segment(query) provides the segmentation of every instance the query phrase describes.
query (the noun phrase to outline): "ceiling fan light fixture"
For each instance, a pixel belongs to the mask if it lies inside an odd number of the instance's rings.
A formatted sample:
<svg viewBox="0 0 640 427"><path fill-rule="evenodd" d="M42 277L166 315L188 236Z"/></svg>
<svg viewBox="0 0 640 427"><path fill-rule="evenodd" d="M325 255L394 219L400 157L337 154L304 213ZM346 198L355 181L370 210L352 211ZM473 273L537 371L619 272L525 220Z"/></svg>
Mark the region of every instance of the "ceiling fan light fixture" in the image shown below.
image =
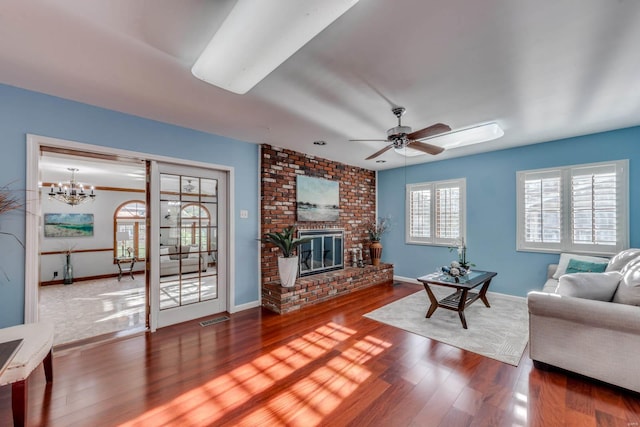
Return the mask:
<svg viewBox="0 0 640 427"><path fill-rule="evenodd" d="M404 147L398 148L394 148L395 152L406 157L413 157L428 154L424 152L410 147L411 146L406 146Z"/></svg>
<svg viewBox="0 0 640 427"><path fill-rule="evenodd" d="M193 66L191 71L194 76L208 83L238 94L246 93L298 50L358 2L358 0L309 0L305 1L293 0L239 0Z"/></svg>
<svg viewBox="0 0 640 427"><path fill-rule="evenodd" d="M489 141L497 139L503 136L504 132L500 126L495 122L490 122L438 135L433 137L422 139L421 141L440 146L446 149L456 148L460 147Z"/></svg>

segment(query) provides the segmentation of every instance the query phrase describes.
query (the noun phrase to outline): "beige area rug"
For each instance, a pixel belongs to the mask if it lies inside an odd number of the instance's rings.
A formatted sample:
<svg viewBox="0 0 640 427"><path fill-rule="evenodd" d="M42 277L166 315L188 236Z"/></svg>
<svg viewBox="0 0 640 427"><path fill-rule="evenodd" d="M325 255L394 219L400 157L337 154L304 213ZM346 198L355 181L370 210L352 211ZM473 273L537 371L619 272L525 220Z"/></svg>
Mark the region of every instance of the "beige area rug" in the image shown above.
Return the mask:
<svg viewBox="0 0 640 427"><path fill-rule="evenodd" d="M528 313L525 299L516 297L493 293L487 295L491 307L487 308L479 299L464 310L468 329L463 329L457 312L438 307L430 319L424 318L430 305L426 291L422 290L366 314L365 317L432 339L497 360L514 366L518 365L528 341ZM434 293L438 299L450 294L453 290L433 286Z"/></svg>

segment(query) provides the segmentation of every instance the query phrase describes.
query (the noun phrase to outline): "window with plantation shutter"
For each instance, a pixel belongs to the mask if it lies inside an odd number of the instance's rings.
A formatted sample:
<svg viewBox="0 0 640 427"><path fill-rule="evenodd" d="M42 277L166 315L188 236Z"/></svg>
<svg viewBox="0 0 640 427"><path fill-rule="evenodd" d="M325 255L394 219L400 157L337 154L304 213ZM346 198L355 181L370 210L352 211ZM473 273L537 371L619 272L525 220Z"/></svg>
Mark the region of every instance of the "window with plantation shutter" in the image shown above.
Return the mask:
<svg viewBox="0 0 640 427"><path fill-rule="evenodd" d="M431 208L431 185L427 185L421 186L416 186L416 188L409 192L409 208L410 222L409 220L410 235L412 238L425 239L429 239L431 236L431 220L430 216Z"/></svg>
<svg viewBox="0 0 640 427"><path fill-rule="evenodd" d="M435 233L436 237L444 239L457 239L460 235L460 186L440 185L435 189L436 199L436 205L435 214L436 222Z"/></svg>
<svg viewBox="0 0 640 427"><path fill-rule="evenodd" d="M628 160L621 161L565 167L551 169L518 172L518 250L526 250L546 252L570 252L608 255L628 247Z"/></svg>
<svg viewBox="0 0 640 427"><path fill-rule="evenodd" d="M406 222L406 243L437 245L453 245L459 237L464 237L465 211L464 213L465 199L465 178L446 181L432 182L407 185L406 206L407 217Z"/></svg>

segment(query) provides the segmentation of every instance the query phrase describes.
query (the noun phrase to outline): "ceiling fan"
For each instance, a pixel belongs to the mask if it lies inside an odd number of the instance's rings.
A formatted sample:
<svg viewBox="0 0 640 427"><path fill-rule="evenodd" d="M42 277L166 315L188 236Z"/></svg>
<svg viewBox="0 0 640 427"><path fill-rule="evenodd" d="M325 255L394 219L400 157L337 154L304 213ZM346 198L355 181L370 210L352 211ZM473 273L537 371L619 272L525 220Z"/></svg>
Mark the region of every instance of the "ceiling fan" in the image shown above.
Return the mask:
<svg viewBox="0 0 640 427"><path fill-rule="evenodd" d="M402 126L401 121L401 117L407 110L403 107L395 107L391 110L398 119L398 126L387 130L387 140L358 139L349 141L385 141L390 142L390 144L366 158L367 161L375 158L392 148L400 148L410 147L429 154L436 155L445 150L442 147L418 141L422 139L451 131L451 128L447 125L440 123L435 124L423 129L413 132L411 128L407 126Z"/></svg>

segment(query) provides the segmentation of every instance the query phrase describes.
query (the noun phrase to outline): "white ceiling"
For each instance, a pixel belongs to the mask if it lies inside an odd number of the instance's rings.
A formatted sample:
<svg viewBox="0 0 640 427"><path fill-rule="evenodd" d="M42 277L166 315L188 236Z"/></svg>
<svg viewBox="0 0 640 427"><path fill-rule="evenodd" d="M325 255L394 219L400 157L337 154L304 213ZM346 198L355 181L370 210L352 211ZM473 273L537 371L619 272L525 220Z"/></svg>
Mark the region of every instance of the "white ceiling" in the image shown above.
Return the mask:
<svg viewBox="0 0 640 427"><path fill-rule="evenodd" d="M348 139L384 139L386 129L397 124L390 107L397 104L408 108L402 122L416 130L440 121L455 129L495 120L505 129L505 137L492 142L450 150L438 156L423 156L406 159L411 164L632 126L640 125L640 3L636 0L446 0L362 0L245 95L237 95L199 81L191 75L190 68L235 2L231 0L4 0L0 2L0 82L131 114L256 143L266 143L372 169L404 166L405 158L391 151L380 157L388 162L381 164L363 159L384 146L384 142L349 142ZM315 140L328 141L324 148L311 144Z"/></svg>

